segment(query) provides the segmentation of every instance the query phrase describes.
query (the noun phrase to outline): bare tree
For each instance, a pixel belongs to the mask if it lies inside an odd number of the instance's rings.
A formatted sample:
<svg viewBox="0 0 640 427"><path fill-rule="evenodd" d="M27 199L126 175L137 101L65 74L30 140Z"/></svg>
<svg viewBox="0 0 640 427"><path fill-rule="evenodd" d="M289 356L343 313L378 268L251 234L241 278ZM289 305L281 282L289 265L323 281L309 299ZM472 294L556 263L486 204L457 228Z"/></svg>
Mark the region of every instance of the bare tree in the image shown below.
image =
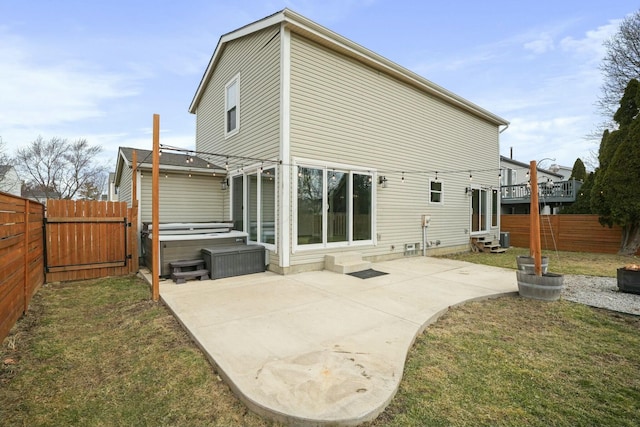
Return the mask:
<svg viewBox="0 0 640 427"><path fill-rule="evenodd" d="M633 79L640 79L640 9L623 20L617 32L608 40L604 42L606 53L600 68L603 73L604 80L601 89L601 94L597 104L602 115L609 121L619 107L619 103L629 82Z"/></svg>
<svg viewBox="0 0 640 427"><path fill-rule="evenodd" d="M99 185L106 171L105 167L95 163L95 158L102 151L100 146L92 146L84 139L80 139L74 142L70 143L65 139L55 137L48 140L39 137L26 147L17 150L16 159L16 166L28 180L32 188L36 188L44 192L46 198L52 198L73 199L78 197L81 189Z"/></svg>
<svg viewBox="0 0 640 427"><path fill-rule="evenodd" d="M10 159L7 153L6 152L6 146L2 139L2 137L0 137L0 166L5 166L10 164ZM2 181L7 170L7 168L0 168L0 181Z"/></svg>

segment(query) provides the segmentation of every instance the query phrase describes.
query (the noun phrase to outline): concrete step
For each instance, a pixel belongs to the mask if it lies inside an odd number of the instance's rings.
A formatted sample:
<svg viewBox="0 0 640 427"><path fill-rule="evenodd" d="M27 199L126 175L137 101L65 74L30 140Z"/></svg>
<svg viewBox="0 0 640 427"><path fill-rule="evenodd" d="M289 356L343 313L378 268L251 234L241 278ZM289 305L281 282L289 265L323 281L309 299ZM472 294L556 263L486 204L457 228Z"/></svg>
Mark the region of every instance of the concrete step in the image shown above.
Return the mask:
<svg viewBox="0 0 640 427"><path fill-rule="evenodd" d="M325 255L325 269L331 271L342 274L347 274L365 270L371 268L371 263L367 261L362 260L362 255L359 253L341 253L337 254L331 254Z"/></svg>

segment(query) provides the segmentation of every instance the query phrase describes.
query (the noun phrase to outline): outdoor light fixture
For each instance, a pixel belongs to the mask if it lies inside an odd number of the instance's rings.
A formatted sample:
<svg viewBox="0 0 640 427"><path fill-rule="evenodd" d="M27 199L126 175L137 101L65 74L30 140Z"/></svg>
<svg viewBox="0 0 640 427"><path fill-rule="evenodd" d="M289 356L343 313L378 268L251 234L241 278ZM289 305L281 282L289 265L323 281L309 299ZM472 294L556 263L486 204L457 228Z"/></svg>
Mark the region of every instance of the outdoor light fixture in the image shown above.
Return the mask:
<svg viewBox="0 0 640 427"><path fill-rule="evenodd" d="M380 176L379 179L378 183L383 187L381 188L387 188L387 184L388 180L387 180L386 176Z"/></svg>
<svg viewBox="0 0 640 427"><path fill-rule="evenodd" d="M224 191L228 189L229 184L228 179L223 179L221 182L221 189Z"/></svg>

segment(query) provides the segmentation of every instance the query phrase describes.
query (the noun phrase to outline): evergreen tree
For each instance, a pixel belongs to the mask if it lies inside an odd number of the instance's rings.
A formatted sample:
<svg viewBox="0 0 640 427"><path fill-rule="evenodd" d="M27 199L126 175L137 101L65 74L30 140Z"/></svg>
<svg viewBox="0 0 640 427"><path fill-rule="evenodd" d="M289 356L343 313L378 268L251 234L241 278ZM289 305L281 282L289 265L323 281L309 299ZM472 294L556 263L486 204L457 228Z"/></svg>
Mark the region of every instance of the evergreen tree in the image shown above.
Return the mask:
<svg viewBox="0 0 640 427"><path fill-rule="evenodd" d="M596 170L593 187L591 191L591 209L600 216L600 222L604 225L619 225L622 229L622 239L619 254L634 255L640 246L640 192L638 188L640 181L640 85L637 79L632 79L627 86L620 102L620 106L613 118L618 125L618 129L612 132L604 131L599 152L600 167Z"/></svg>
<svg viewBox="0 0 640 427"><path fill-rule="evenodd" d="M584 182L587 178L587 174L586 169L584 164L580 158L578 158L574 163L571 174L570 179L575 179Z"/></svg>
<svg viewBox="0 0 640 427"><path fill-rule="evenodd" d="M576 196L576 201L570 205L564 207L560 212L562 214L592 214L594 213L591 208L591 191L593 187L594 179L594 173L592 172L585 179Z"/></svg>

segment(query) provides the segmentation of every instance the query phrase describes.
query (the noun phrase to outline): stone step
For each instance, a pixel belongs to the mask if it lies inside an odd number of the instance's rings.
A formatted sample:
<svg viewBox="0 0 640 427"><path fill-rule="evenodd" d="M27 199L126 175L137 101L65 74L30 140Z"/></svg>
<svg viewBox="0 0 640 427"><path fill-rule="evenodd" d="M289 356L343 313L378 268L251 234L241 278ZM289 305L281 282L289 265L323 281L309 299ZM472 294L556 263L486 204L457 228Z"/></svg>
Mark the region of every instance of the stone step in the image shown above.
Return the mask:
<svg viewBox="0 0 640 427"><path fill-rule="evenodd" d="M359 253L341 253L337 254L331 254L325 255L325 269L331 271L342 274L347 274L365 270L371 268L371 263L367 261L362 260L362 255Z"/></svg>

